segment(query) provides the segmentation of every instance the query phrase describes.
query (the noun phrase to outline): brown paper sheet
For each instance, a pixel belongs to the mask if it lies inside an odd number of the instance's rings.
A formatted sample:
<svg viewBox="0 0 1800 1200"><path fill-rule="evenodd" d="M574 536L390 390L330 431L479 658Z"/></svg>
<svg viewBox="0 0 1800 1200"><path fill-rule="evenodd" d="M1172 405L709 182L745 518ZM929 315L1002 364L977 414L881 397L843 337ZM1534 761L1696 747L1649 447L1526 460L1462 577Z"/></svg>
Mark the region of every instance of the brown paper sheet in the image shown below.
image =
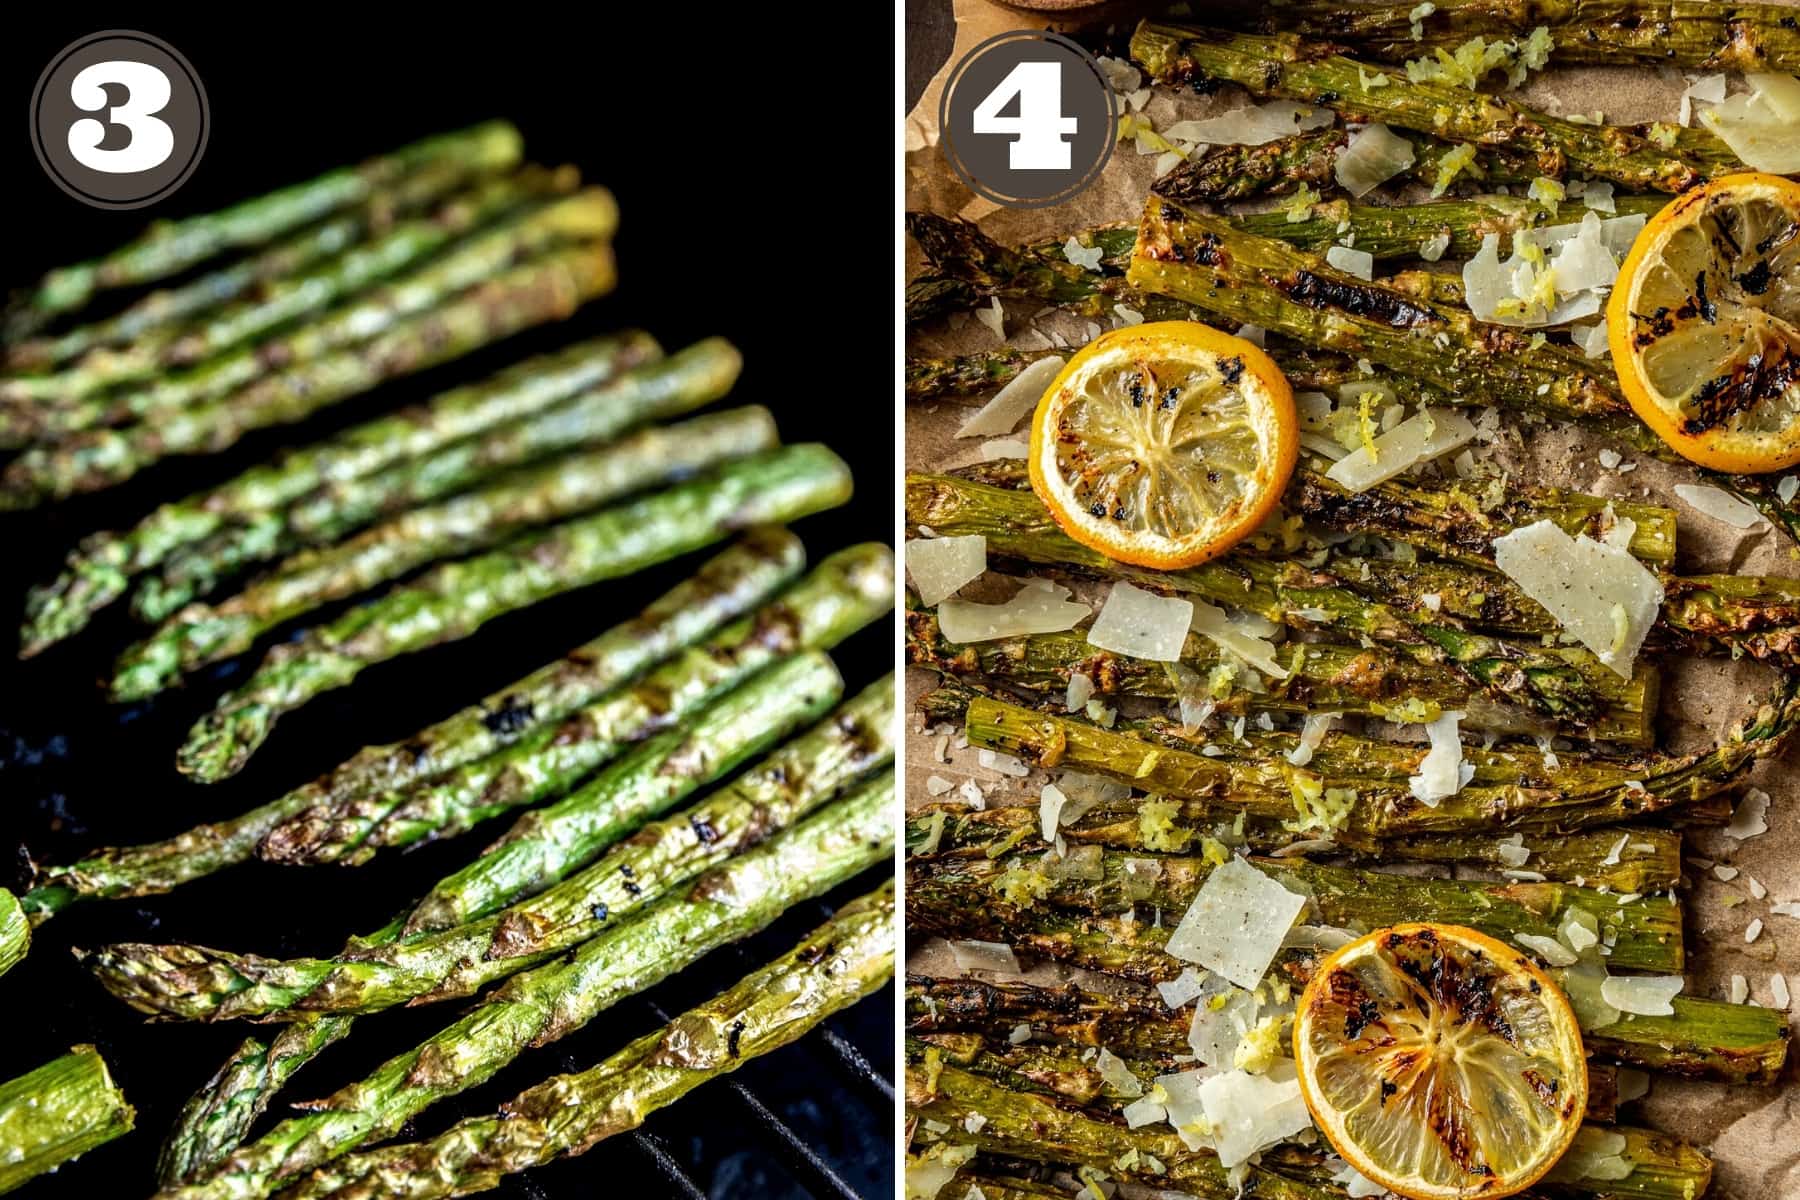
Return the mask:
<svg viewBox="0 0 1800 1200"><path fill-rule="evenodd" d="M1772 795L1768 834L1737 843L1715 830L1689 835L1686 852L1738 868L1731 882L1690 865L1682 897L1687 916L1688 995L1725 999L1733 973L1747 977L1752 1001L1772 1005L1770 974L1780 970L1800 995L1800 920L1768 912L1770 903L1800 899L1800 761L1761 764L1751 781ZM973 194L955 178L936 149L937 109L947 71L978 42L1006 29L1056 27L1037 14L1014 11L985 0L956 0L957 40L949 59L905 121L905 207L968 218L1005 243L1034 240L1108 221L1135 220L1152 178L1155 159L1122 142L1095 185L1066 205L1046 210L1007 210ZM1792 1063L1777 1086L1739 1087L1654 1076L1650 1095L1627 1108L1622 1119L1679 1134L1708 1148L1718 1164L1709 1196L1724 1200L1796 1200L1800 1195L1800 1073ZM1800 575L1800 558L1785 535L1766 527L1745 534L1681 504L1671 488L1695 479L1683 469L1627 453L1628 474L1602 467L1595 454L1603 444L1566 426L1521 426L1519 441L1497 454L1525 480L1665 504L1679 513L1680 570ZM1552 112L1602 114L1611 123L1674 118L1685 80L1671 69L1556 67L1536 75L1520 93L1525 102ZM1663 747L1676 750L1716 738L1754 705L1770 676L1751 664L1682 660L1668 663L1659 728ZM923 734L913 716L906 751L908 804L923 802L927 777L978 781L994 803L1034 803L1044 775L1016 781L976 765L974 750L949 748L949 763L937 759L938 737ZM907 406L905 458L909 470L938 470L979 460L982 440L952 436L971 408L946 403ZM998 341L982 323L958 316L908 337L908 354L953 354L994 347ZM1006 305L1008 344L1041 349L1058 330L1077 347L1096 331L1058 314L1038 318L1024 301ZM1199 97L1159 88L1144 109L1159 129L1179 119L1210 116L1244 102L1240 94ZM950 975L954 968L941 942L908 947L911 969ZM1097 10L1127 32L1136 16L1129 4ZM931 687L931 674L908 671L908 703ZM1757 917L1766 925L1756 943L1745 944L1745 929ZM908 242L907 278L920 272L920 253ZM1768 890L1764 900L1751 898L1751 877ZM1029 977L1056 979L1056 969L1038 966Z"/></svg>

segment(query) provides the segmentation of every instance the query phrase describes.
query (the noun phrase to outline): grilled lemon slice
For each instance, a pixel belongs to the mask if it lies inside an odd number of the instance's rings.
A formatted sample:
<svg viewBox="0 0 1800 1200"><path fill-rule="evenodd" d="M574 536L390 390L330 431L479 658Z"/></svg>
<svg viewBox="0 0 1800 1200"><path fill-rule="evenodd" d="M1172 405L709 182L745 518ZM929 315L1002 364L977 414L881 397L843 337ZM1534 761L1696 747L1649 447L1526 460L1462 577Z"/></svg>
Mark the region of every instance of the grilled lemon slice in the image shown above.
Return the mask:
<svg viewBox="0 0 1800 1200"><path fill-rule="evenodd" d="M1193 565L1214 558L1254 530L1276 503L1293 470L1299 443L1292 391L1274 362L1256 345L1195 322L1173 321L1130 326L1101 336L1072 357L1041 399L1032 422L1029 469L1034 490L1069 537L1118 561L1165 570Z"/></svg>
<svg viewBox="0 0 1800 1200"><path fill-rule="evenodd" d="M1676 198L1641 230L1622 266L1608 305L1608 337L1619 384L1634 410L1666 443L1689 460L1720 471L1766 473L1800 463L1800 183L1770 174L1746 173L1723 177Z"/></svg>
<svg viewBox="0 0 1800 1200"><path fill-rule="evenodd" d="M1563 994L1529 958L1482 933L1449 924L1407 924L1377 931L1340 947L1322 963L1298 1002L1293 1044L1303 1095L1319 1127L1342 1156L1368 1179L1412 1200L1485 1200L1512 1195L1537 1181L1567 1149L1580 1127L1587 1099L1586 1062L1575 1015Z"/></svg>

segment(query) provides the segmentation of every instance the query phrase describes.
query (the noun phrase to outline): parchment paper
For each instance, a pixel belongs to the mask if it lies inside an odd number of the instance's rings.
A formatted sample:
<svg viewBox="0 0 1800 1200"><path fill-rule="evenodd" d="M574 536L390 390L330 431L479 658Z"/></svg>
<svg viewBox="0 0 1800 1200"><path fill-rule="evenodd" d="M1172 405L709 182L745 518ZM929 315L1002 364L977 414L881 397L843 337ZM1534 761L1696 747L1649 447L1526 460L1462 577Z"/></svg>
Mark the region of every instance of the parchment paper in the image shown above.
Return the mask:
<svg viewBox="0 0 1800 1200"><path fill-rule="evenodd" d="M1689 864L1681 896L1686 914L1687 994L1724 1000L1732 973L1747 977L1752 1001L1772 1005L1770 973L1781 970L1800 996L1800 920L1768 912L1771 902L1800 900L1800 764L1790 760L1761 765L1750 781L1772 795L1768 834L1737 843L1715 830L1689 834L1685 852L1739 868L1731 882ZM1006 244L1064 234L1093 224L1138 218L1156 161L1122 142L1096 184L1067 205L1047 210L1006 210L974 195L956 180L936 148L938 102L950 67L980 41L1006 29L1056 27L1044 15L1013 11L983 0L956 0L957 45L905 123L905 207L966 217ZM1654 1076L1650 1095L1626 1107L1620 1120L1670 1131L1709 1148L1718 1164L1709 1196L1725 1200L1800 1200L1800 1072L1792 1059L1778 1086L1731 1086ZM1665 504L1679 514L1679 570L1800 575L1800 561L1786 535L1769 528L1740 532L1694 511L1674 496L1673 485L1696 480L1684 469L1626 453L1627 473L1602 467L1595 454L1605 444L1566 426L1518 426L1518 441L1497 455L1525 480ZM1658 744L1675 751L1715 739L1753 706L1771 679L1766 668L1677 657L1666 662ZM1555 113L1603 114L1608 123L1674 118L1685 79L1670 68L1553 68L1536 75L1520 93L1526 103ZM909 807L926 800L925 778L976 779L994 803L1034 803L1046 776L1012 779L976 765L974 750L948 748L948 764L937 757L939 737L924 732L917 716L909 717L906 789ZM981 440L951 436L972 409L950 402L907 406L905 456L909 470L938 470L978 460ZM1098 331L1056 313L1036 317L1030 304L1006 303L1008 344L1042 349L1055 331L1077 346ZM932 324L908 338L908 354L960 353L997 346L995 335L977 321L961 316ZM1178 119L1209 116L1246 102L1233 88L1207 98L1158 88L1144 109L1159 130ZM935 975L956 973L941 942L909 946L909 966ZM1113 21L1127 35L1139 9L1119 3L1081 13L1082 25ZM935 677L917 668L908 672L908 702L929 689ZM908 279L920 272L923 259L909 241L905 259ZM1757 917L1766 925L1757 942L1745 944L1744 930ZM1038 966L1027 977L1055 979L1058 969ZM1768 889L1765 900L1751 898L1751 877Z"/></svg>

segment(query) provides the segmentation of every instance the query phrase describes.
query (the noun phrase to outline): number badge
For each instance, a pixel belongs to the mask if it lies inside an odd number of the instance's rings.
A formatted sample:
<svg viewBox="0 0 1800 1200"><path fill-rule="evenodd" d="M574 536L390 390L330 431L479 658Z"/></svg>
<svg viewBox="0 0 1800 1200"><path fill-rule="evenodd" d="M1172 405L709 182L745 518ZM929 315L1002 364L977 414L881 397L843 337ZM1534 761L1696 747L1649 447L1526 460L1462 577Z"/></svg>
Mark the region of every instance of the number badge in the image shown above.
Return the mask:
<svg viewBox="0 0 1800 1200"><path fill-rule="evenodd" d="M1082 46L1060 35L1032 29L1004 33L979 44L959 62L947 81L939 106L940 146L953 170L972 191L1009 207L1046 207L1066 200L1090 184L1111 156L1118 103L1093 57Z"/></svg>
<svg viewBox="0 0 1800 1200"><path fill-rule="evenodd" d="M205 91L191 65L175 48L149 34L121 30L91 34L60 51L40 77L32 98L31 127L34 148L44 169L65 192L95 207L126 209L150 205L172 193L191 176L205 148L210 123Z"/></svg>

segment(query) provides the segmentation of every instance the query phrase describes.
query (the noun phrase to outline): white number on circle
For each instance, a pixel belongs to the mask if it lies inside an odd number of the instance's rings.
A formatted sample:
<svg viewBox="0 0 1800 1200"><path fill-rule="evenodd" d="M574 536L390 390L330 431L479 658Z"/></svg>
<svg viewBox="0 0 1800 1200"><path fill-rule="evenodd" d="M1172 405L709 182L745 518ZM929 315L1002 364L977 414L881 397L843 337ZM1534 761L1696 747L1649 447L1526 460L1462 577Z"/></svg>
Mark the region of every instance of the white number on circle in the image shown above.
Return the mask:
<svg viewBox="0 0 1800 1200"><path fill-rule="evenodd" d="M128 59L96 63L77 73L69 88L73 104L82 111L102 113L102 119L84 118L73 123L67 133L68 149L77 162L93 170L110 174L134 174L153 169L167 160L174 151L174 136L171 127L155 115L167 105L172 95L169 77L155 66ZM128 144L119 149L103 149L99 147L111 126L123 126L131 135ZM104 87L105 83L125 87L127 96L123 104L112 104Z"/></svg>
<svg viewBox="0 0 1800 1200"><path fill-rule="evenodd" d="M1018 64L972 111L972 130L978 134L1010 135L1009 164L1013 170L1067 170L1071 167L1072 149L1063 136L1076 134L1078 118L1062 115L1062 70L1058 62L1026 62ZM1002 117L998 112L1017 96L1018 115Z"/></svg>

